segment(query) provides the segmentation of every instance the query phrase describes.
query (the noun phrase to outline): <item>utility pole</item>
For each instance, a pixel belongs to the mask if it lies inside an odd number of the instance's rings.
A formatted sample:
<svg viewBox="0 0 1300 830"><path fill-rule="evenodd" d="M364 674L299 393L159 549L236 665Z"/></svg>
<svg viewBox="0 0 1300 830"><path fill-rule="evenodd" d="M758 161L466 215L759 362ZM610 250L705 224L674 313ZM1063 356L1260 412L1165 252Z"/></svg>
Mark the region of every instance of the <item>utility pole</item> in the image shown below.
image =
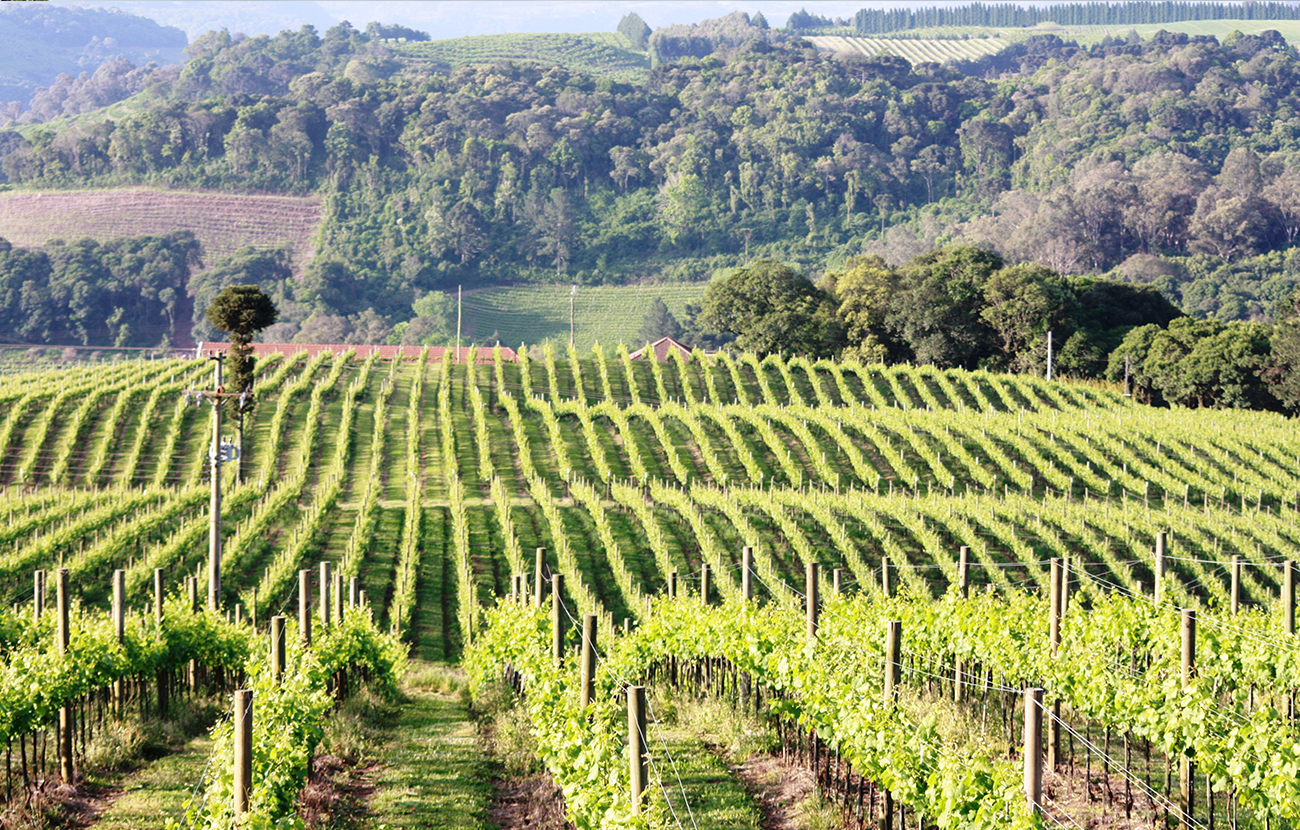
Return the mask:
<svg viewBox="0 0 1300 830"><path fill-rule="evenodd" d="M1053 333L1049 330L1047 333L1047 363L1046 378L1048 381L1052 380L1053 374Z"/></svg>
<svg viewBox="0 0 1300 830"><path fill-rule="evenodd" d="M212 442L210 455L211 465L210 527L209 542L209 578L208 605L210 609L216 610L220 608L221 592L221 576L220 572L222 551L221 524L221 501L220 478L221 450L220 442L221 416L220 412L221 398L214 396L212 402ZM224 393L222 382L222 371L224 355L219 354L214 357L214 394L219 395Z"/></svg>
<svg viewBox="0 0 1300 830"><path fill-rule="evenodd" d="M1124 390L1123 395L1126 397L1131 397L1130 384L1130 364L1131 356L1126 354L1125 361Z"/></svg>
<svg viewBox="0 0 1300 830"><path fill-rule="evenodd" d="M457 330L456 353L457 362L459 361L461 352L462 318L462 308L463 286L458 285L457 316Z"/></svg>
<svg viewBox="0 0 1300 830"><path fill-rule="evenodd" d="M570 345L574 345L575 325L575 320L574 313L576 293L576 284L573 284L571 288L570 317L570 326L571 330L570 335Z"/></svg>
<svg viewBox="0 0 1300 830"><path fill-rule="evenodd" d="M224 444L221 440L221 406L225 399L239 397L239 393L227 393L223 386L222 373L224 354L219 353L209 356L214 362L214 384L212 390L189 390L185 392L187 402L192 398L198 406L206 399L212 406L212 439L210 449L211 483L210 507L208 607L215 610L221 607L221 570L222 548L221 525L221 463L238 459L239 451L233 444Z"/></svg>

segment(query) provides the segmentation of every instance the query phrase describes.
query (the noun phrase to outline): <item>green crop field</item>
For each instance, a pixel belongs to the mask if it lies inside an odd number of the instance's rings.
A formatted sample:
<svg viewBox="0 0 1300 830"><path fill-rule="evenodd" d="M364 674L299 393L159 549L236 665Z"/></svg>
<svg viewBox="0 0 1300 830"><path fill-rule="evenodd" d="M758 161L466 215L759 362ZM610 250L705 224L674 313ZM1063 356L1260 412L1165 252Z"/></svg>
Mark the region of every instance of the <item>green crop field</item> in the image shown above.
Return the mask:
<svg viewBox="0 0 1300 830"><path fill-rule="evenodd" d="M655 299L660 298L679 321L683 321L687 304L701 304L708 283L669 283L656 285L580 287L575 292L570 286L523 286L482 289L466 293L463 300L463 323L466 341L490 346L498 342L511 348L520 344L568 343L570 334L570 302L572 298L574 344L585 352L598 343L610 348L622 342L634 350L644 344L635 342L643 321Z"/></svg>
<svg viewBox="0 0 1300 830"><path fill-rule="evenodd" d="M1141 827L1186 815L1190 826L1280 827L1300 815L1291 699L1300 683L1300 643L1293 632L1300 442L1294 422L1268 413L1160 410L1139 406L1112 388L997 374L722 354L699 360L631 361L626 350L548 345L515 364L488 350L459 365L442 351L404 362L326 353L263 359L238 461L223 462L220 585L207 569L213 407L195 393L213 386L211 361L121 361L0 377L0 732L12 749L0 806L14 811L42 780L59 777L58 711L74 719L68 762L95 776L96 739L213 692L229 708L231 681L243 673L253 691L252 811L259 827L291 822L315 752L384 784L359 790L354 826L482 827L505 800L492 747L517 734L548 783L529 805L559 804L575 828L668 829L689 813L700 828L761 827L774 784L741 768L746 759L780 766L819 787L827 827L873 826L888 803L898 826L953 828ZM209 742L117 780L125 810L178 819L176 803L195 792L193 826L232 828L234 721L224 719ZM329 707L367 683L388 694L400 669L399 649L418 661L407 691L369 725L349 727L355 706ZM316 628L307 649L292 622L286 678L277 684L265 633L271 615L294 615L301 599ZM467 683L476 707L527 697L484 745L460 698L437 689ZM64 567L74 606L68 656L53 644L56 568ZM643 813L633 813L632 781L638 758L648 757ZM629 730L626 706L646 686L645 728ZM154 619L155 578L169 594L162 622ZM116 593L123 598L123 632L105 612ZM1041 773L1041 794L1032 806L1020 787ZM1198 794L1180 802L1180 774ZM50 580L33 592L35 569ZM222 435L237 437L228 412Z"/></svg>
<svg viewBox="0 0 1300 830"><path fill-rule="evenodd" d="M432 64L452 67L505 61L538 63L561 66L598 75L608 75L625 79L643 79L648 74L649 62L645 54L632 50L626 38L620 33L597 32L584 34L546 33L483 35L424 42L401 44L392 47L394 52L416 66Z"/></svg>
<svg viewBox="0 0 1300 830"><path fill-rule="evenodd" d="M1269 30L1276 30L1291 43L1300 38L1300 20L1207 20L1119 27L1084 26L1052 28L1053 32L1062 31L1062 37L1068 36L1083 45L1101 41L1105 36L1122 37L1131 31L1135 31L1144 38L1148 38L1160 30L1198 35L1210 35L1220 38L1234 31L1246 34L1256 34Z"/></svg>

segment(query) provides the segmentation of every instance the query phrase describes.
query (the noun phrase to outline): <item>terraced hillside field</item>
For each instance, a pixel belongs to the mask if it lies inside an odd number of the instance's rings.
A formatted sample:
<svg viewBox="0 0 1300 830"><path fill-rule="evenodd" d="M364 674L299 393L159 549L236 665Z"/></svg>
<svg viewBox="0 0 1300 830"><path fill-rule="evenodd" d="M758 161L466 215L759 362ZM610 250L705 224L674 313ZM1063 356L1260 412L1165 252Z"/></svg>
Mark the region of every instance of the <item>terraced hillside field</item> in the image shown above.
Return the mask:
<svg viewBox="0 0 1300 830"><path fill-rule="evenodd" d="M1160 411L1137 406L1111 389L1001 375L732 355L633 363L625 350L547 349L543 358L485 364L293 356L260 365L257 412L245 427L239 473L225 464L223 604L248 609L259 623L297 602L298 571L324 561L365 590L378 623L400 634L418 659L465 663L473 678L507 677L528 693L533 730L576 826L666 827L695 790L651 787L649 812L632 820L625 790L581 783L628 780L623 690L634 679L661 690L682 685L748 710L755 687L790 753L814 730L810 760L827 794L849 814L875 811L885 792L929 827L1053 826L1052 821L1118 827L1124 813L1233 811L1241 828L1300 813L1300 795L1285 770L1297 736L1283 703L1296 687L1297 645L1278 609L1299 540L1300 440L1291 421L1259 413ZM63 563L86 604L106 603L112 569L124 569L128 602L144 608L156 567L173 577L204 571L211 407L193 403L184 391L210 385L207 361L130 363L0 379L0 507L10 518L0 536L0 584L9 605L31 598L32 569ZM1034 813L1015 795L1022 688L1046 684L1052 732L1069 729L1069 767ZM542 595L540 575L564 574L561 609L579 626L591 614L602 657L588 719L576 708L577 670L552 665L548 611L519 602L518 578ZM884 623L904 619L906 707L879 708ZM1201 614L1204 684L1178 691L1178 607ZM1046 594L1062 580L1070 592L1070 625L1049 654ZM816 592L827 598L817 648L805 647L801 606ZM1195 758L1199 802L1178 806L1178 754ZM1173 791L1155 779L1171 764ZM1071 775L1086 762L1099 779Z"/></svg>
<svg viewBox="0 0 1300 830"><path fill-rule="evenodd" d="M314 255L314 232L320 220L320 205L314 197L271 196L131 189L94 191L13 192L0 194L0 237L19 247L38 247L53 239L68 241L89 237L98 241L192 229L202 243L205 261L231 254L240 247L286 248L292 253L295 269L302 269Z"/></svg>

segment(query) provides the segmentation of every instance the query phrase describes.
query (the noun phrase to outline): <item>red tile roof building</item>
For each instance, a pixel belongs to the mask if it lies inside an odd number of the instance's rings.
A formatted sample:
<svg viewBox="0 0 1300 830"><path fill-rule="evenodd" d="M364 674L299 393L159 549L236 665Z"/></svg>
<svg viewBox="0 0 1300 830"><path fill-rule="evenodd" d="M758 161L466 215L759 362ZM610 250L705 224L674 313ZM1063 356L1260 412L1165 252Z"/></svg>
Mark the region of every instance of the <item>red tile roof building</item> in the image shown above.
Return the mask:
<svg viewBox="0 0 1300 830"><path fill-rule="evenodd" d="M260 357L272 354L284 354L288 355L306 352L310 358L324 352L343 354L351 350L360 358L367 358L377 352L380 359L417 359L425 347L419 346L318 344L292 344L252 343L253 357ZM472 347L428 347L430 361L441 362L444 352L453 352L453 362L466 362ZM200 342L195 350L195 357L200 358L227 353L230 348L230 343ZM494 363L494 347L478 347L475 351L476 364ZM502 359L509 362L517 362L518 356L514 349L501 346Z"/></svg>
<svg viewBox="0 0 1300 830"><path fill-rule="evenodd" d="M690 361L692 357L692 350L670 337L664 337L647 346L634 352L629 356L631 360L644 360L646 348L651 349L657 362L663 362L669 360L673 350L677 350L685 360Z"/></svg>

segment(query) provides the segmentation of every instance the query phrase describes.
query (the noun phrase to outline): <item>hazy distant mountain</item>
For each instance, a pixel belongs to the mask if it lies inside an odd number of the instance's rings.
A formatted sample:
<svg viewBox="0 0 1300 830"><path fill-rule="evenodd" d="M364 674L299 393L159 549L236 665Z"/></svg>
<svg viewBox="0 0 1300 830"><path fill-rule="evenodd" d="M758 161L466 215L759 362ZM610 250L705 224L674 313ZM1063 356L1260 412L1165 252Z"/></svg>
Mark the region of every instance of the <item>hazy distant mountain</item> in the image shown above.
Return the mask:
<svg viewBox="0 0 1300 830"><path fill-rule="evenodd" d="M184 30L191 41L206 31L225 29L250 35L275 34L286 29L296 30L308 23L322 33L341 20L322 8L324 4L310 0L277 0L273 2L232 2L225 0L91 0L77 4L89 7L112 7ZM381 4L364 4L373 7L367 19L373 19Z"/></svg>
<svg viewBox="0 0 1300 830"><path fill-rule="evenodd" d="M83 72L90 73L112 58L124 57L138 67L152 61L162 64L182 62L186 38L182 32L159 24L153 19L119 12L104 4L83 8L61 3L15 3L0 3L0 103L14 101L25 103L36 87L51 85L62 72L74 77Z"/></svg>
<svg viewBox="0 0 1300 830"><path fill-rule="evenodd" d="M920 2L864 2L860 0L620 0L394 0L378 3L367 0L277 0L273 2L249 2L245 0L81 0L80 5L119 8L186 31L191 39L207 30L224 28L249 34L273 34L311 23L320 33L344 19L361 29L369 22L396 23L429 32L434 39L513 32L572 32L613 31L622 17L633 10L652 27L698 22L737 11L762 12L772 25L781 26L790 14L804 7L823 16L850 18L862 6L917 6Z"/></svg>

